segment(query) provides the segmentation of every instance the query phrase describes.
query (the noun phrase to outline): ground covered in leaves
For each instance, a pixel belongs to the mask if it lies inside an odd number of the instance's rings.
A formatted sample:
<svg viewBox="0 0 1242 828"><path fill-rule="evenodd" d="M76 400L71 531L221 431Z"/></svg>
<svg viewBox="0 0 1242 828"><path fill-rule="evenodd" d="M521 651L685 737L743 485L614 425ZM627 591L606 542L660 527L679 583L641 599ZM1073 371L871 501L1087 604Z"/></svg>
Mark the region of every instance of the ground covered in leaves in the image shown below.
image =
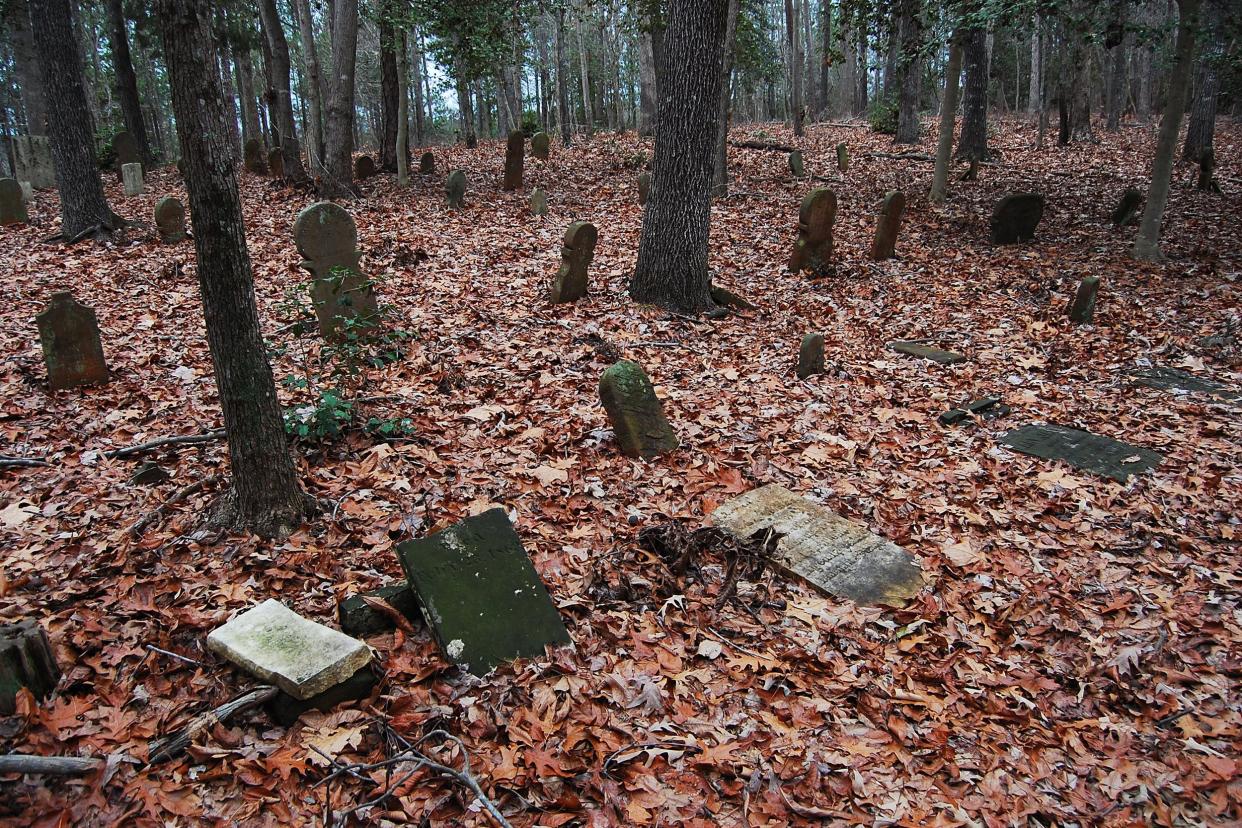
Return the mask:
<svg viewBox="0 0 1242 828"><path fill-rule="evenodd" d="M1196 193L1192 168L1178 165L1164 232L1165 265L1129 261L1134 228L1114 231L1107 217L1125 186L1144 187L1155 127L1132 127L1097 144L1035 150L1032 126L1010 121L992 137L1002 156L938 207L927 203L930 162L867 156L894 148L864 128L814 125L800 142L816 182L790 180L783 153L732 148L733 195L713 206L712 263L717 281L759 306L716 322L687 319L625 299L641 226L634 179L645 145L632 135L601 135L527 164L527 192L501 193L502 142L436 150L438 171L401 190L388 178L369 180L353 204L366 269L412 339L397 362L371 372L359 416L412 420L413 434L384 441L355 429L328 443L295 445L306 488L331 507L286 543L198 534L199 519L221 485L212 481L132 539L129 528L181 487L228 473L222 442L169 448L146 458L107 459L106 449L220 426L190 243L161 247L152 229L132 228L109 246L41 244L59 225L55 195L38 194L30 227L0 229L0 268L8 300L0 310L0 455L47 458L50 466L0 471L0 620L41 619L66 673L56 697L0 721L0 749L108 757L107 770L82 779L0 778L0 819L18 825L313 824L379 796L401 774L321 781L325 753L353 763L384 759L396 732L411 740L437 727L461 737L480 785L514 825L1063 824L1223 825L1242 814L1241 581L1242 428L1236 403L1133 386L1124 372L1152 362L1242 386L1238 345L1242 130L1223 125L1216 139L1225 196ZM279 728L257 710L215 728L178 761L146 769L147 743L254 683L203 648L205 635L235 612L269 597L332 625L339 597L401 577L394 546L497 504L507 508L576 645L477 680L448 665L421 626L374 637L386 677L370 700ZM719 502L769 481L808 495L911 550L922 561L930 586L905 610L853 607L770 571L742 576L735 596L717 609L727 556L709 543L680 576L638 542L639 531L675 517L693 530ZM246 174L240 179L264 329L276 348L276 379L302 375L319 347L289 316L288 289L305 283L289 228L312 197ZM105 388L48 393L33 320L53 290L69 290L97 310L114 379ZM1124 485L1003 449L996 437L1030 421L1080 427L1165 453L1164 464ZM596 388L600 373L619 356L646 366L683 444L655 462L629 461L616 452ZM466 791L421 770L351 820L482 825L490 819ZM813 182L838 194L836 271L817 281L784 272L800 200ZM565 228L573 219L593 220L601 230L587 300L555 307L545 301ZM1013 189L1046 192L1049 204L1035 243L995 249L987 241L990 205ZM868 261L874 217L885 190L901 187L911 198L895 261ZM148 221L155 199L184 189L172 168L155 171L140 198L107 185L116 212ZM1001 394L1013 413L957 428L937 424L938 413L984 394ZM1073 327L1064 316L1073 288L1087 274L1103 277L1095 324ZM792 373L800 337L816 330L827 337L827 373L801 382ZM970 357L948 368L885 350L890 339L926 339ZM464 212L443 207L443 174L461 166L471 179ZM141 459L157 460L173 478L151 486L128 482ZM783 127L738 127L736 137L794 141ZM525 203L532 185L548 191L550 215L532 218ZM851 146L849 172L836 172L837 142ZM435 749L437 760L460 767L459 748ZM305 392L284 389L287 405L305 404Z"/></svg>

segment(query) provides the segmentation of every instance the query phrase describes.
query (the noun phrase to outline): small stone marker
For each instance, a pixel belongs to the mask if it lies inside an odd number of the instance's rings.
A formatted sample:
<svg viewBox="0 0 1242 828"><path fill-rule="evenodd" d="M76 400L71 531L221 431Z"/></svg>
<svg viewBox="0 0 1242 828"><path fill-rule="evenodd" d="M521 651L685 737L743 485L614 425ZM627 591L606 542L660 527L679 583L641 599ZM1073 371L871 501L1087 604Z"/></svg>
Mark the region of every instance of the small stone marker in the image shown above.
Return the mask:
<svg viewBox="0 0 1242 828"><path fill-rule="evenodd" d="M207 641L208 649L262 680L274 684L297 700L307 700L347 680L371 661L371 652L364 643L321 624L304 618L274 599L268 600L242 613L209 634Z"/></svg>
<svg viewBox="0 0 1242 828"><path fill-rule="evenodd" d="M805 334L801 342L796 372L798 379L805 379L813 375L822 374L824 370L824 335L816 333Z"/></svg>
<svg viewBox="0 0 1242 828"><path fill-rule="evenodd" d="M788 164L791 174L796 178L800 178L804 177L805 169L802 153L798 150L794 150L788 154Z"/></svg>
<svg viewBox="0 0 1242 828"><path fill-rule="evenodd" d="M369 155L361 155L354 161L354 176L357 181L365 180L374 176L377 172L377 168L374 159Z"/></svg>
<svg viewBox="0 0 1242 828"><path fill-rule="evenodd" d="M378 313L378 303L372 286L359 270L360 253L357 249L357 233L354 221L347 211L338 205L325 201L308 206L299 214L293 229L297 249L304 259L301 265L313 275L312 296L322 336L329 340L337 334L341 319L374 318Z"/></svg>
<svg viewBox="0 0 1242 828"><path fill-rule="evenodd" d="M270 150L267 156L268 169L272 177L279 179L283 179L285 175L283 150L277 147Z"/></svg>
<svg viewBox="0 0 1242 828"><path fill-rule="evenodd" d="M464 171L460 170L453 170L446 179L446 193L448 205L453 209L462 209L464 205L464 197L467 185L466 177Z"/></svg>
<svg viewBox="0 0 1242 828"><path fill-rule="evenodd" d="M1034 237L1036 228L1042 218L1045 202L1044 195L1032 193L1011 193L999 200L994 210L990 221L991 231L991 241L996 244L1010 244L1022 241L1031 241Z"/></svg>
<svg viewBox="0 0 1242 828"><path fill-rule="evenodd" d="M901 191L891 191L885 196L877 221L875 235L871 252L871 258L876 261L885 260L893 257L907 199Z"/></svg>
<svg viewBox="0 0 1242 828"><path fill-rule="evenodd" d="M385 602L415 624L422 624L422 617L417 600L405 581L347 597L338 607L339 621L342 631L349 635L360 638L385 632L395 628L396 622L392 617L368 603L367 599L377 599Z"/></svg>
<svg viewBox="0 0 1242 828"><path fill-rule="evenodd" d="M718 285L712 284L709 288L709 294L714 302L722 308L734 308L740 310L756 310L757 306L738 294Z"/></svg>
<svg viewBox="0 0 1242 828"><path fill-rule="evenodd" d="M1141 207L1144 201L1144 194L1136 188L1126 188L1117 206L1111 214L1111 222L1115 228L1130 225L1137 224Z"/></svg>
<svg viewBox="0 0 1242 828"><path fill-rule="evenodd" d="M985 397L967 403L961 408L955 408L938 415L938 422L943 425L955 425L973 416L981 416L988 420L1011 413L1010 407L1001 403L1001 399L997 397Z"/></svg>
<svg viewBox="0 0 1242 828"><path fill-rule="evenodd" d="M26 687L38 699L43 699L55 689L61 674L47 635L38 623L32 620L26 620L15 624L0 626L0 715L11 715L15 712L17 692Z"/></svg>
<svg viewBox="0 0 1242 828"><path fill-rule="evenodd" d="M128 163L122 166L122 174L123 188L125 195L130 197L140 195L143 191L143 171L140 163Z"/></svg>
<svg viewBox="0 0 1242 828"><path fill-rule="evenodd" d="M535 188L530 195L529 205L530 210L533 215L546 215L548 210L547 194L540 188Z"/></svg>
<svg viewBox="0 0 1242 828"><path fill-rule="evenodd" d="M1053 425L1028 425L1007 433L1000 438L1000 443L1021 453L1045 459L1063 460L1078 469L1095 473L1122 483L1132 474L1148 471L1161 463L1164 457L1159 453L1123 442L1076 429Z"/></svg>
<svg viewBox="0 0 1242 828"><path fill-rule="evenodd" d="M802 199L799 213L798 236L790 259L789 270L796 273L806 270L813 276L823 275L828 270L833 250L833 226L836 218L837 202L835 193L829 189L819 188L812 191Z"/></svg>
<svg viewBox="0 0 1242 828"><path fill-rule="evenodd" d="M507 140L502 189L507 192L519 189L523 186L523 171L525 147L525 135L519 130L514 130L509 135Z"/></svg>
<svg viewBox="0 0 1242 828"><path fill-rule="evenodd" d="M422 539L407 541L397 547L399 559L434 637L447 658L477 676L483 676L502 663L518 658L543 656L546 646L572 643L564 625L504 509L494 508Z"/></svg>
<svg viewBox="0 0 1242 828"><path fill-rule="evenodd" d="M539 160L545 161L549 160L551 140L549 134L543 131L534 134L531 139L531 147L532 155Z"/></svg>
<svg viewBox="0 0 1242 828"><path fill-rule="evenodd" d="M652 177L650 172L642 172L637 176L638 196L638 201L640 206L645 205L649 197L651 188Z"/></svg>
<svg viewBox="0 0 1242 828"><path fill-rule="evenodd" d="M313 710L327 712L340 703L368 698L378 681L378 677L370 664L360 669L347 679L308 699L301 700L281 690L267 705L268 711L274 721L285 727L292 726L303 713Z"/></svg>
<svg viewBox="0 0 1242 828"><path fill-rule="evenodd" d="M846 144L843 142L837 145L836 149L837 165L840 172L847 172L849 165L849 151Z"/></svg>
<svg viewBox="0 0 1242 828"><path fill-rule="evenodd" d="M666 417L662 406L649 379L639 363L622 359L606 370L600 379L599 388L601 399L623 454L632 458L650 459L678 448L679 441Z"/></svg>
<svg viewBox="0 0 1242 828"><path fill-rule="evenodd" d="M950 365L965 361L966 357L959 353L938 349L917 341L896 341L889 343L889 348L897 352L930 360L943 365Z"/></svg>
<svg viewBox="0 0 1242 828"><path fill-rule="evenodd" d="M67 292L53 293L47 308L36 317L42 350L48 373L50 387L55 390L109 382L109 375L101 343L96 315L92 309L79 303Z"/></svg>
<svg viewBox="0 0 1242 828"><path fill-rule="evenodd" d="M1075 323L1088 323L1092 321L1097 297L1099 282L1099 276L1087 276L1082 279L1070 304L1067 311L1069 319Z"/></svg>
<svg viewBox="0 0 1242 828"><path fill-rule="evenodd" d="M115 155L116 170L118 177L123 180L123 169L126 164L135 163L141 163L141 155L136 141L128 131L123 131L116 134L113 140L113 148Z"/></svg>
<svg viewBox="0 0 1242 828"><path fill-rule="evenodd" d="M1178 390L1204 394L1235 402L1242 402L1242 392L1210 379L1199 377L1174 368L1162 366L1136 369L1129 373L1137 384L1162 390Z"/></svg>
<svg viewBox="0 0 1242 828"><path fill-rule="evenodd" d="M11 138L16 160L16 177L20 180L29 181L34 189L50 189L56 187L55 168L51 152L50 139L44 136L19 136Z"/></svg>
<svg viewBox="0 0 1242 828"><path fill-rule="evenodd" d="M711 522L742 541L768 529L778 536L773 560L777 567L808 582L813 587L834 597L848 599L864 605L903 606L923 588L925 583L920 564L909 552L858 524L777 484L769 484L741 495L720 505L710 516Z"/></svg>
<svg viewBox="0 0 1242 828"><path fill-rule="evenodd" d="M430 151L425 151L420 158L419 169L419 174L433 174L435 171L435 155Z"/></svg>
<svg viewBox="0 0 1242 828"><path fill-rule="evenodd" d="M153 486L171 480L171 475L156 463L152 462L145 462L129 477L129 484L134 485Z"/></svg>
<svg viewBox="0 0 1242 828"><path fill-rule="evenodd" d="M155 204L154 217L162 243L176 243L186 239L185 216L185 210L179 199L169 196L162 198Z"/></svg>
<svg viewBox="0 0 1242 828"><path fill-rule="evenodd" d="M268 171L264 159L263 145L258 138L251 138L246 141L243 148L244 167L248 172L258 175L266 175Z"/></svg>
<svg viewBox="0 0 1242 828"><path fill-rule="evenodd" d="M588 287L588 269L592 259L598 235L596 227L589 222L578 221L570 224L563 238L562 261L555 278L550 294L550 301L555 304L573 302L586 296Z"/></svg>
<svg viewBox="0 0 1242 828"><path fill-rule="evenodd" d="M28 214L21 184L14 178L1 178L0 183L0 227L28 223Z"/></svg>

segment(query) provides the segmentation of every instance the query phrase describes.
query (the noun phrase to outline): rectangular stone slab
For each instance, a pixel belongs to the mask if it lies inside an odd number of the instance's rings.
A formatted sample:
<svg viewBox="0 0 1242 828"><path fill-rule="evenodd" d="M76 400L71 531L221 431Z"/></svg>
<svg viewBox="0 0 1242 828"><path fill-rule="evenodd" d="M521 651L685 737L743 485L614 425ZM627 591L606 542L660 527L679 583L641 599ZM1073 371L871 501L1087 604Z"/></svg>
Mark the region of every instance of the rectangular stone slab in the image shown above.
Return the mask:
<svg viewBox="0 0 1242 828"><path fill-rule="evenodd" d="M773 562L780 568L830 595L868 605L902 606L923 588L925 581L917 559L899 546L830 510L776 484L770 484L741 495L719 506L710 516L711 522L740 539L746 539L760 531L770 529L779 534Z"/></svg>
<svg viewBox="0 0 1242 828"><path fill-rule="evenodd" d="M559 615L503 509L495 508L425 538L399 544L398 555L430 629L448 659L481 677L500 664L517 658L543 656L546 645L568 644L571 640Z"/></svg>
<svg viewBox="0 0 1242 828"><path fill-rule="evenodd" d="M1091 472L1123 483L1133 474L1145 472L1159 465L1165 457L1159 453L1110 438L1071 428L1053 425L1027 425L1003 435L1000 439L1001 443L1019 452L1044 459L1063 460L1078 469Z"/></svg>
<svg viewBox="0 0 1242 828"><path fill-rule="evenodd" d="M364 643L321 624L304 618L272 598L239 615L208 635L207 645L209 649L260 679L273 684L296 699L306 700L347 680L371 660L371 652Z"/></svg>
<svg viewBox="0 0 1242 828"><path fill-rule="evenodd" d="M1209 379L1198 377L1177 369L1160 366L1144 369L1137 369L1130 372L1137 384L1164 390L1180 390L1201 393L1236 402L1242 401L1242 392Z"/></svg>
<svg viewBox="0 0 1242 828"><path fill-rule="evenodd" d="M896 341L889 343L889 347L897 352L930 360L945 365L960 363L967 359L964 355L954 352L939 349L920 342L910 341Z"/></svg>
<svg viewBox="0 0 1242 828"><path fill-rule="evenodd" d="M338 616L341 630L350 636L363 637L379 634L395 628L397 623L390 616L372 607L365 601L365 597L377 598L386 602L414 624L421 624L422 618L418 603L407 583L403 582L368 591L358 595L350 595L338 605Z"/></svg>
<svg viewBox="0 0 1242 828"><path fill-rule="evenodd" d="M367 698L379 681L372 665L367 665L342 682L308 699L302 700L283 692L278 693L268 704L267 708L273 720L282 726L289 727L304 713L313 709L322 712L327 712L340 704Z"/></svg>

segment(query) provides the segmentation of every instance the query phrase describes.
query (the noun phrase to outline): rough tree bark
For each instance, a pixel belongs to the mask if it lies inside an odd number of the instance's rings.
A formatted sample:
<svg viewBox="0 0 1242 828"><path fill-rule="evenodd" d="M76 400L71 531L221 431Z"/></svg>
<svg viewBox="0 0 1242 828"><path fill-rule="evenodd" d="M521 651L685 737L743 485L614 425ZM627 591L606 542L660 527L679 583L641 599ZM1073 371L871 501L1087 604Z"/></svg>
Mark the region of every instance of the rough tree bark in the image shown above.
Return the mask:
<svg viewBox="0 0 1242 828"><path fill-rule="evenodd" d="M309 115L307 119L307 156L311 177L322 178L324 145L323 128L323 99L322 95L323 83L309 0L295 0L300 36L302 41L306 78L307 78Z"/></svg>
<svg viewBox="0 0 1242 828"><path fill-rule="evenodd" d="M1205 151L1212 150L1218 97L1220 93L1219 65L1222 60L1224 47L1221 14L1222 10L1214 0L1207 0L1203 6L1204 27L1203 36L1204 47L1200 55L1188 129L1182 152L1183 160L1198 163Z"/></svg>
<svg viewBox="0 0 1242 828"><path fill-rule="evenodd" d="M727 18L721 66L721 91L717 114L717 134L713 168L713 195L720 197L727 195L729 179L727 165L727 141L731 93L730 81L733 68L737 18L741 0L728 0Z"/></svg>
<svg viewBox="0 0 1242 828"><path fill-rule="evenodd" d="M121 0L107 0L107 8L109 39L116 85L116 91L126 129L133 137L139 149L144 168L151 168L154 160L147 137L145 124L142 115L136 76L131 58L128 35Z"/></svg>
<svg viewBox="0 0 1242 828"><path fill-rule="evenodd" d="M656 25L656 21L648 21L639 36L639 57L640 103L638 129L639 135L648 136L655 134L658 95L654 51L654 39L657 35L653 30Z"/></svg>
<svg viewBox="0 0 1242 828"><path fill-rule="evenodd" d="M790 82L789 96L790 114L794 135L800 137L804 135L804 111L802 75L802 57L798 16L799 6L796 0L784 0L787 44L789 51L788 69Z"/></svg>
<svg viewBox="0 0 1242 828"><path fill-rule="evenodd" d="M422 53L417 47L419 40L417 29L413 29L414 37L406 40L413 40L410 45L414 47L414 58L410 65L409 70L406 76L412 81L414 96L414 123L415 129L414 145L421 147L425 145L425 129L422 76Z"/></svg>
<svg viewBox="0 0 1242 828"><path fill-rule="evenodd" d="M1112 19L1105 37L1105 47L1110 51L1110 61L1105 108L1105 130L1111 132L1120 131L1121 114L1125 107L1126 67L1126 54L1128 46L1126 31L1128 0L1114 0L1111 11Z"/></svg>
<svg viewBox="0 0 1242 828"><path fill-rule="evenodd" d="M963 61L965 70L965 81L963 99L963 122L957 150L957 158L976 163L987 159L989 154L987 140L987 75L986 32L983 28L973 27L964 32L962 38Z"/></svg>
<svg viewBox="0 0 1242 828"><path fill-rule="evenodd" d="M228 442L233 488L216 504L209 522L217 527L253 531L263 536L282 537L297 529L311 509L312 500L301 491L286 439L280 409L260 327L234 167L220 126L225 107L210 51L211 39L208 4L199 0L158 0L157 7L183 161L197 260L197 269L209 344Z"/></svg>
<svg viewBox="0 0 1242 828"><path fill-rule="evenodd" d="M712 172L724 37L728 14L728 0L670 0L659 62L659 128L655 141L652 190L645 209L636 269L628 291L635 301L653 303L691 314L712 308L708 259Z"/></svg>
<svg viewBox="0 0 1242 828"><path fill-rule="evenodd" d="M241 103L242 137L243 143L252 138L263 140L262 130L260 125L254 83L253 65L249 48L239 48L234 45L234 63L236 70L238 91Z"/></svg>
<svg viewBox="0 0 1242 828"><path fill-rule="evenodd" d="M238 128L239 115L237 106L238 96L233 80L233 62L230 43L227 38L220 36L217 40L217 55L220 71L220 77L226 110L226 128L230 144L233 149L235 158L240 158L243 144Z"/></svg>
<svg viewBox="0 0 1242 828"><path fill-rule="evenodd" d="M565 32L564 20L565 12L563 5L558 5L555 31L556 75L558 118L563 143L569 147L571 140L571 132L572 116L569 108L568 75L568 67L566 62L564 46Z"/></svg>
<svg viewBox="0 0 1242 828"><path fill-rule="evenodd" d="M397 128L395 139L395 151L397 170L397 181L400 186L407 186L409 182L408 166L409 158L409 126L408 107L409 97L407 85L409 73L408 53L406 32L403 27L397 34L397 81L398 85Z"/></svg>
<svg viewBox="0 0 1242 828"><path fill-rule="evenodd" d="M898 120L895 143L902 144L913 144L918 142L921 131L918 112L919 95L921 84L921 60L920 55L922 36L921 0L901 0L898 30L901 49L898 62L899 88Z"/></svg>
<svg viewBox="0 0 1242 828"><path fill-rule="evenodd" d="M945 200L950 166L954 126L963 56L960 35L955 30L951 38L944 93L941 106L939 122L938 143L933 180L929 198L934 203L941 203Z"/></svg>
<svg viewBox="0 0 1242 828"><path fill-rule="evenodd" d="M106 200L96 163L91 119L83 115L89 112L82 64L68 0L38 0L29 6L31 28L44 88L47 96L49 135L61 205L61 235L67 240L75 240L94 229L100 232L116 229L122 222L113 214Z"/></svg>
<svg viewBox="0 0 1242 828"><path fill-rule="evenodd" d="M380 169L387 172L396 172L398 152L396 143L398 129L397 110L399 106L400 84L398 77L396 46L399 39L392 20L393 11L392 4L387 2L381 6L378 25L380 49Z"/></svg>
<svg viewBox="0 0 1242 828"><path fill-rule="evenodd" d="M325 175L319 189L323 197L345 197L354 195L352 152L353 146L356 54L358 26L358 0L334 0L331 30L332 40L332 69L328 90L325 142Z"/></svg>
<svg viewBox="0 0 1242 828"><path fill-rule="evenodd" d="M308 179L302 160L300 148L295 126L290 86L290 61L288 45L276 7L275 0L259 0L259 13L269 53L269 77L272 87L269 91L268 107L271 118L270 126L276 134L281 152L285 177L296 184L305 183Z"/></svg>
<svg viewBox="0 0 1242 828"><path fill-rule="evenodd" d="M1030 59L1031 63L1027 107L1028 113L1036 113L1041 105L1042 97L1043 55L1042 26L1042 17L1037 11L1034 16L1034 23L1031 35Z"/></svg>
<svg viewBox="0 0 1242 828"><path fill-rule="evenodd" d="M45 136L47 132L47 99L43 80L35 52L34 42L31 30L28 0L9 0L4 23L8 31L13 57L13 68L16 76L27 121L27 133L32 136Z"/></svg>
<svg viewBox="0 0 1242 828"><path fill-rule="evenodd" d="M589 59L586 47L583 21L581 15L577 19L575 27L578 41L580 64L580 74L585 130L587 135L592 135L594 127L594 118L592 106L589 73Z"/></svg>

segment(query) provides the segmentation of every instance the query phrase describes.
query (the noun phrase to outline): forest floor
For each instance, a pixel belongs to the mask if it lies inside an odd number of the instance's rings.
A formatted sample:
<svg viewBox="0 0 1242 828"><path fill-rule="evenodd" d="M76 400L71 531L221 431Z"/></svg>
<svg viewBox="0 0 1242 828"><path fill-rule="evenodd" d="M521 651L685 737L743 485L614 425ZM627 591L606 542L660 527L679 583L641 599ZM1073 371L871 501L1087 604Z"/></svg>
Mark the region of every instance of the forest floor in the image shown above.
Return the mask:
<svg viewBox="0 0 1242 828"><path fill-rule="evenodd" d="M82 778L0 778L0 820L13 825L317 824L384 791L385 776L315 785L327 773L313 745L351 762L384 758L381 720L410 737L440 727L464 739L474 775L514 825L1219 825L1242 817L1242 562L1242 423L1236 402L1134 386L1125 372L1151 361L1242 387L1238 326L1242 281L1242 127L1222 125L1215 140L1225 196L1195 192L1191 167L1178 164L1163 235L1164 265L1129 260L1134 228L1113 230L1108 217L1125 186L1145 187L1155 127L1131 127L1092 144L1034 150L1033 126L1011 119L992 138L1003 159L973 182L953 181L946 206L928 204L931 162L868 157L895 147L865 128L816 125L799 141L816 182L790 180L784 153L731 148L733 195L713 206L711 261L717 281L760 306L718 321L695 321L626 300L640 229L633 155L651 148L632 135L600 135L527 164L526 191L500 192L503 142L435 149L438 172L400 191L388 176L368 180L354 204L364 267L413 339L402 360L370 374L363 416L411 418L414 436L383 442L358 430L325 444L295 446L305 487L334 508L283 543L195 534L218 483L188 498L134 542L128 528L181 487L228 472L223 442L169 449L145 458L107 460L105 449L220 427L190 242L160 246L152 230L131 229L114 244L43 245L60 221L55 194L37 194L29 227L0 229L0 455L47 457L51 466L0 471L0 620L37 617L51 635L65 675L55 697L0 721L0 749L109 757L106 771ZM280 728L256 709L215 728L178 761L145 769L147 742L255 683L204 648L205 635L235 612L271 597L332 626L343 595L401 578L394 546L496 504L505 506L571 633L575 646L474 679L446 662L423 627L371 637L387 675L372 698ZM810 496L910 550L920 559L930 586L904 610L855 607L769 570L716 610L725 560L711 550L680 583L636 535L668 517L699 525L717 504L768 481ZM240 175L263 329L284 352L273 361L278 382L314 363L316 337L290 335L286 292L307 281L290 235L293 218L314 199L260 177ZM97 311L113 379L106 387L49 393L33 320L53 290L69 290ZM618 355L640 361L652 378L683 445L651 463L621 457L598 399L598 377ZM1076 426L1164 453L1163 464L1122 484L1000 447L999 435L1031 421ZM491 824L469 793L422 770L361 816L369 823ZM800 200L812 184L837 191L836 272L818 280L785 272ZM600 227L588 298L570 306L546 302L566 225L578 218ZM1048 206L1035 243L995 248L987 242L990 206L1014 189L1045 192ZM880 198L895 187L911 196L894 261L867 258ZM107 176L113 209L147 222L160 195L185 193L173 167L151 173L146 194L127 199ZM937 414L984 394L1000 394L1013 411L995 420L944 428ZM926 338L969 357L948 368L886 350L888 340ZM800 382L792 372L801 336L818 330L826 336L827 373ZM1094 325L1071 326L1064 312L1079 279L1103 277ZM444 208L443 176L458 167L470 177L465 211ZM150 487L127 482L142 459L157 459L173 479ZM782 125L741 125L733 136L794 141ZM526 200L533 185L548 191L550 214L532 218ZM851 148L849 172L836 173L837 142Z"/></svg>

